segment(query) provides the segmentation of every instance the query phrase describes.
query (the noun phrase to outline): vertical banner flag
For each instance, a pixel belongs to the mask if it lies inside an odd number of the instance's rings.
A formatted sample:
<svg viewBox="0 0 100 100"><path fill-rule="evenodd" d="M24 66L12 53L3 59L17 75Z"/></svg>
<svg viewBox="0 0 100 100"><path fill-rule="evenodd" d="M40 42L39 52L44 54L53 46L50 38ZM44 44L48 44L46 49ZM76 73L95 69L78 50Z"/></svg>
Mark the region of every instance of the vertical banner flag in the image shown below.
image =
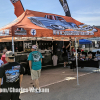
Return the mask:
<svg viewBox="0 0 100 100"><path fill-rule="evenodd" d="M66 16L72 17L71 16L70 12L67 1L65 0L59 0L64 10Z"/></svg>
<svg viewBox="0 0 100 100"><path fill-rule="evenodd" d="M24 9L22 4L20 0L10 0L14 7L14 12L17 17L19 17L24 11Z"/></svg>

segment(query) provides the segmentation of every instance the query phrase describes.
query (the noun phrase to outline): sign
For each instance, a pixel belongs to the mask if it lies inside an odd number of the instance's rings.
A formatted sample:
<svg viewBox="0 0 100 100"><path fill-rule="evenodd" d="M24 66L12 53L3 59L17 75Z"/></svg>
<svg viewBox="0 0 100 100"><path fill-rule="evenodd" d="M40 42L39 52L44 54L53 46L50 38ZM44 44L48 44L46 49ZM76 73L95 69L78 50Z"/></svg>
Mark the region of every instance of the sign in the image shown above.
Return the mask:
<svg viewBox="0 0 100 100"><path fill-rule="evenodd" d="M92 32L87 32L75 31L65 31L53 30L53 35L94 35L94 33Z"/></svg>
<svg viewBox="0 0 100 100"><path fill-rule="evenodd" d="M9 29L4 29L6 30L1 30L0 32L0 36L9 36L10 34L9 33Z"/></svg>
<svg viewBox="0 0 100 100"><path fill-rule="evenodd" d="M25 42L24 43L24 52L30 52L31 51L32 43L29 41Z"/></svg>
<svg viewBox="0 0 100 100"><path fill-rule="evenodd" d="M27 35L27 33L25 29L23 28L17 28L15 31L15 35Z"/></svg>
<svg viewBox="0 0 100 100"><path fill-rule="evenodd" d="M32 35L36 35L36 30L35 29L31 29L31 33Z"/></svg>
<svg viewBox="0 0 100 100"><path fill-rule="evenodd" d="M78 35L78 34L81 35L94 35L94 31L95 32L99 31L92 26L84 24L81 24L77 26L75 22L67 22L63 17L52 15L46 15L43 17L28 17L28 20L29 18L31 22L36 25L44 28L55 30L63 30L63 31L59 31L62 32L67 35ZM74 31L70 33L74 33L72 34L68 34L70 32L68 31L64 31L66 29L73 29ZM31 32L32 35L36 35L36 30L34 29L32 29ZM58 31L57 32L59 33ZM67 32L67 34L66 33Z"/></svg>

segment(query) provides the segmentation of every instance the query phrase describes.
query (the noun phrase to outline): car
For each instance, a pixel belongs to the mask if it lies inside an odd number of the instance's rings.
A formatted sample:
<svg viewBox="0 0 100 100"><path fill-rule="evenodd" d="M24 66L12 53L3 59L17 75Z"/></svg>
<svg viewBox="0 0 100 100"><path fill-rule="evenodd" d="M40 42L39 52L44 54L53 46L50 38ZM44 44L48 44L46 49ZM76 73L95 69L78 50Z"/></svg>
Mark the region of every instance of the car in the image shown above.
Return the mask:
<svg viewBox="0 0 100 100"><path fill-rule="evenodd" d="M50 29L57 30L64 30L70 28L76 28L77 26L77 25L71 22L67 22L61 17L50 15L48 15L44 17L28 17L32 23L38 26Z"/></svg>
<svg viewBox="0 0 100 100"><path fill-rule="evenodd" d="M96 52L99 51L100 53L100 49L95 49L93 50L92 51L92 52Z"/></svg>

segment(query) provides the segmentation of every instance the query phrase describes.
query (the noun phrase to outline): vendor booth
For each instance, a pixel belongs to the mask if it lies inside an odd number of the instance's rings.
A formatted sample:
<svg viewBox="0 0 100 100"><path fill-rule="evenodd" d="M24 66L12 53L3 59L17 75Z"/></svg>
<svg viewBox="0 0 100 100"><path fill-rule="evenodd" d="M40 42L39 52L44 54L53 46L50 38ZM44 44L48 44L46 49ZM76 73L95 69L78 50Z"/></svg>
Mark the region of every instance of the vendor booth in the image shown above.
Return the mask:
<svg viewBox="0 0 100 100"><path fill-rule="evenodd" d="M51 37L53 42L54 38L56 40L62 40L63 37L63 41L67 39L70 40L70 37L74 39L75 39L75 43L76 41L76 37L84 37L82 38L91 37L100 37L100 29L97 28L89 25L87 25L76 20L71 17L58 15L57 14L53 14L40 12L28 10L26 10L26 11L11 23L7 25L4 27L0 28L0 41L2 42L4 37L8 40L10 39L7 39L11 37L12 43L12 49L14 53L14 43L15 37L29 37L33 38L35 37L39 38L44 37ZM76 51L76 61L77 73L78 71L77 56L77 49ZM77 74L78 77L78 72Z"/></svg>
<svg viewBox="0 0 100 100"><path fill-rule="evenodd" d="M85 39L80 39L79 42L79 44L91 44L92 42L92 41Z"/></svg>

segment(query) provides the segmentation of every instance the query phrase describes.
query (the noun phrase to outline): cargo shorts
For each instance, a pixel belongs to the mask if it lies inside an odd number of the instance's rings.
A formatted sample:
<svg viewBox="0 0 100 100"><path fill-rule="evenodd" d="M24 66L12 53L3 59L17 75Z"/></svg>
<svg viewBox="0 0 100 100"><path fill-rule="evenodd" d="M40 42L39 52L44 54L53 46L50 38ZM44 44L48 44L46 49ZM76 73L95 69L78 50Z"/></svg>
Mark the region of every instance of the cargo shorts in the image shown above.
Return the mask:
<svg viewBox="0 0 100 100"><path fill-rule="evenodd" d="M40 77L41 73L41 69L39 70L31 70L31 76L32 80L38 79Z"/></svg>

